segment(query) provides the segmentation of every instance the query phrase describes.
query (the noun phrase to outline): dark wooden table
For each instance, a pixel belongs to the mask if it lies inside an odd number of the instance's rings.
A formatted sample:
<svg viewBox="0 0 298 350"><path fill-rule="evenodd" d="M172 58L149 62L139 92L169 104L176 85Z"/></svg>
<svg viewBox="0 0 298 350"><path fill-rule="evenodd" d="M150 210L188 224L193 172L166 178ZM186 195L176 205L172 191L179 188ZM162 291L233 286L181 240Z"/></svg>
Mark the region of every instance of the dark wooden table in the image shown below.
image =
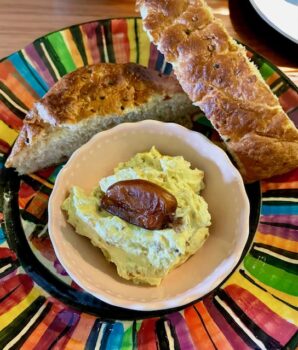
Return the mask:
<svg viewBox="0 0 298 350"><path fill-rule="evenodd" d="M74 24L102 18L133 16L139 15L135 12L135 1L131 0L0 0L0 57L3 57L23 47L38 37L55 30ZM298 46L281 35L261 20L247 0L207 0L216 15L222 19L231 35L249 46L281 68L297 85L298 83Z"/></svg>

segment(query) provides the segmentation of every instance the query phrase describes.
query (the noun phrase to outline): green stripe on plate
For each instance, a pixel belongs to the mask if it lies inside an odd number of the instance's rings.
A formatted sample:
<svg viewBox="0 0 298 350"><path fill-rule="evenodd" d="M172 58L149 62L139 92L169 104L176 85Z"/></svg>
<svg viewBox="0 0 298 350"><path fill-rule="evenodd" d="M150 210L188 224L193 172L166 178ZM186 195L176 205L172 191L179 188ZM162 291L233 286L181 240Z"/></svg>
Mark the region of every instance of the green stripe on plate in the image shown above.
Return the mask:
<svg viewBox="0 0 298 350"><path fill-rule="evenodd" d="M280 254L280 259L275 257L269 254L271 252L268 248L268 253L261 252L257 250L252 249L250 252L251 255L259 261L262 261L268 264L276 267L286 271L290 273L297 274L298 270L297 268L298 266L297 264L291 263L281 259L286 258L284 259L288 258Z"/></svg>
<svg viewBox="0 0 298 350"><path fill-rule="evenodd" d="M103 22L104 33L105 37L107 52L108 52L109 62L115 63L115 57L113 44L112 31L111 26L111 22L110 20L108 21Z"/></svg>
<svg viewBox="0 0 298 350"><path fill-rule="evenodd" d="M262 76L265 80L269 77L275 72L267 63L263 63L260 68L260 72Z"/></svg>
<svg viewBox="0 0 298 350"><path fill-rule="evenodd" d="M60 32L56 32L58 33L54 33L47 36L47 40L48 40L55 51L65 69L67 73L74 71L76 68L76 66L66 45L65 44L64 40ZM56 61L53 63L56 64Z"/></svg>
<svg viewBox="0 0 298 350"><path fill-rule="evenodd" d="M252 275L265 284L273 288L286 293L290 295L298 296L298 279L296 275L292 274L272 265L270 265L251 256L252 255L247 255L244 260L244 265L247 271Z"/></svg>

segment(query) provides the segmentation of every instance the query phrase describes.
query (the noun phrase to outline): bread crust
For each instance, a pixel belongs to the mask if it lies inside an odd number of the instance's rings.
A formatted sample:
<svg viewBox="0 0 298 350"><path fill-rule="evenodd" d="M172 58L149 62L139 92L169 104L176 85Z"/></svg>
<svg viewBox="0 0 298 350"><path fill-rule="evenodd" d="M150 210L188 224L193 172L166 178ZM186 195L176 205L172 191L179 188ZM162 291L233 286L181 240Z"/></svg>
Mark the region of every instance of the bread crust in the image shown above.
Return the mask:
<svg viewBox="0 0 298 350"><path fill-rule="evenodd" d="M282 109L277 98L273 94L252 62L248 60L245 49L231 38L220 21L213 16L211 10L203 0L138 0L137 5L142 15L144 27L152 41L157 45L159 50L164 54L167 61L173 64L175 73L182 87L194 103L201 108L225 141L228 149L233 156L243 177L246 182L252 182L284 173L298 166L298 132L295 126Z"/></svg>
<svg viewBox="0 0 298 350"><path fill-rule="evenodd" d="M87 118L96 113L103 116L111 114L124 114L124 109L128 108L132 108L143 103L147 102L152 94L164 94L168 93L172 94L183 91L177 81L170 76L162 76L158 72L133 63L123 64L102 63L81 68L65 76L42 98L40 102L47 111L51 118L48 122L53 125L59 125L63 123L76 123L82 119Z"/></svg>
<svg viewBox="0 0 298 350"><path fill-rule="evenodd" d="M123 64L102 63L84 67L66 75L54 85L42 99L35 103L31 111L26 115L22 129L6 162L6 167L14 167L18 168L16 159L22 155L27 155L27 151L39 140L48 138L51 132L57 131L61 128L77 124L94 117L108 118L113 115L121 117L147 103L156 96L165 100L177 94L185 95L185 99L190 103L175 77L163 75L156 71L133 63Z"/></svg>

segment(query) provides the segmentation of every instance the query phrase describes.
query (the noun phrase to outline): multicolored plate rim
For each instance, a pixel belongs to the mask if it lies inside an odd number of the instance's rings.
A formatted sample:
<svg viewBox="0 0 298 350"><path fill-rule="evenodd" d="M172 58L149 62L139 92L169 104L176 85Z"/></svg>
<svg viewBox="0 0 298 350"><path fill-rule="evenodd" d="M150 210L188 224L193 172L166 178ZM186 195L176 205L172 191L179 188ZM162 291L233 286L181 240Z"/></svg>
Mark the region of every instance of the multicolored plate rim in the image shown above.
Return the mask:
<svg viewBox="0 0 298 350"><path fill-rule="evenodd" d="M0 161L1 215L2 223L0 233L0 348L36 349L41 348L72 349L126 349L137 348L144 349L193 348L244 349L286 348L293 349L297 346L298 301L297 296L297 274L298 208L297 203L298 171L248 186L247 190L251 204L250 238L239 265L223 284L199 301L180 310L175 309L151 313L141 313L113 307L92 298L71 281L56 258L47 234L47 202L56 177L61 167L54 167L26 176L19 177L12 171L4 168L5 159L21 127L25 113L61 76L81 66L103 61L116 62L137 62L168 74L172 73L171 66L165 62L163 56L150 44L138 18L122 18L95 21L72 26L49 34L38 39L21 50L0 61ZM252 59L290 117L298 125L298 89L283 73L261 56L248 48L248 55ZM220 145L220 139L204 116L198 115L194 121L194 129L205 134L214 142ZM260 203L260 188L263 197Z"/></svg>

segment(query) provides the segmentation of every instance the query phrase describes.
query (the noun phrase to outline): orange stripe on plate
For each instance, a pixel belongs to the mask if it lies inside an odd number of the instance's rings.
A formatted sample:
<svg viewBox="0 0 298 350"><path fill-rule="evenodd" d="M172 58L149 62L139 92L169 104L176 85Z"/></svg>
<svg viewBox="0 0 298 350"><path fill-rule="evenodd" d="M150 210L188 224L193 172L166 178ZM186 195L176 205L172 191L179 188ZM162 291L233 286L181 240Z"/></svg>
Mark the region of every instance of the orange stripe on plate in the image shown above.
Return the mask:
<svg viewBox="0 0 298 350"><path fill-rule="evenodd" d="M18 131L22 128L23 124L23 120L18 117L1 101L0 102L0 120L1 120L11 128Z"/></svg>
<svg viewBox="0 0 298 350"><path fill-rule="evenodd" d="M280 77L279 74L278 75L275 71L273 74L266 79L266 83L269 85L270 85L276 80Z"/></svg>
<svg viewBox="0 0 298 350"><path fill-rule="evenodd" d="M265 192L269 190L280 189L294 189L298 188L298 181L292 181L294 182L276 183L262 183L261 188L262 192Z"/></svg>
<svg viewBox="0 0 298 350"><path fill-rule="evenodd" d="M199 312L210 335L213 341L218 349L232 350L233 349L231 345L225 337L221 331L215 323L209 314L204 305L203 302L198 302L200 303L195 304L195 306Z"/></svg>
<svg viewBox="0 0 298 350"><path fill-rule="evenodd" d="M48 328L49 326L55 318L59 311L60 311L64 308L59 304L55 305L54 303L50 311L37 327L32 333L22 346L20 350L31 350L36 346L43 335Z"/></svg>
<svg viewBox="0 0 298 350"><path fill-rule="evenodd" d="M14 95L18 97L29 109L32 107L34 102L38 99L38 95L34 91L18 73L15 69L12 63L8 61L1 63L1 71L6 69L6 75L0 73L0 79L8 89L12 91Z"/></svg>
<svg viewBox="0 0 298 350"><path fill-rule="evenodd" d="M67 350L84 350L89 335L91 331L93 325L96 319L95 317L87 314L82 314L80 320L75 329L69 341L65 347L64 349Z"/></svg>
<svg viewBox="0 0 298 350"><path fill-rule="evenodd" d="M254 238L254 242L257 243L262 243L275 247L279 248L296 253L298 253L298 243L293 241L289 240L283 238L268 234L263 234L260 232L258 230Z"/></svg>
<svg viewBox="0 0 298 350"><path fill-rule="evenodd" d="M204 350L213 350L214 348L212 343L199 317L194 307L191 306L184 310L184 316L191 335L193 342L197 349Z"/></svg>

